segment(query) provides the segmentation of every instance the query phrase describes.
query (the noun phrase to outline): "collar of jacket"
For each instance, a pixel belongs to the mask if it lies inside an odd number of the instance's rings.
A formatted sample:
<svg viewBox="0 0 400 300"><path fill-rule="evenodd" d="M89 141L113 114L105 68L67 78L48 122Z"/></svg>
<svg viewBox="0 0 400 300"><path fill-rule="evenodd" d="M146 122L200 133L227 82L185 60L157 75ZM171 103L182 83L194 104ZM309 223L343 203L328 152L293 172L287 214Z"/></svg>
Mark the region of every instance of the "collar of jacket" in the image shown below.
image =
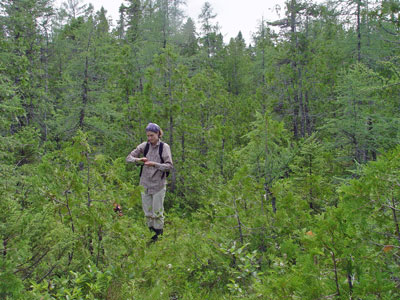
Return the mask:
<svg viewBox="0 0 400 300"><path fill-rule="evenodd" d="M154 145L150 143L150 145L154 148L158 146L159 146L159 145L161 141L160 138L155 145Z"/></svg>

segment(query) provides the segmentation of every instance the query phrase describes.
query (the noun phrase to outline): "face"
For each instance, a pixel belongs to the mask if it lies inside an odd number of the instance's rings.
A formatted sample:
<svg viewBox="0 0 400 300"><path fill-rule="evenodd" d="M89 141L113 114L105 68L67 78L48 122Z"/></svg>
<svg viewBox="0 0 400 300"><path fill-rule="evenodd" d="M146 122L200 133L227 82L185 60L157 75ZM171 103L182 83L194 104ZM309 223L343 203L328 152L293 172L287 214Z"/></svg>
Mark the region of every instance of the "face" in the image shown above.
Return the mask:
<svg viewBox="0 0 400 300"><path fill-rule="evenodd" d="M155 144L157 143L159 138L157 133L150 131L146 131L146 133L148 141L149 142L154 145Z"/></svg>

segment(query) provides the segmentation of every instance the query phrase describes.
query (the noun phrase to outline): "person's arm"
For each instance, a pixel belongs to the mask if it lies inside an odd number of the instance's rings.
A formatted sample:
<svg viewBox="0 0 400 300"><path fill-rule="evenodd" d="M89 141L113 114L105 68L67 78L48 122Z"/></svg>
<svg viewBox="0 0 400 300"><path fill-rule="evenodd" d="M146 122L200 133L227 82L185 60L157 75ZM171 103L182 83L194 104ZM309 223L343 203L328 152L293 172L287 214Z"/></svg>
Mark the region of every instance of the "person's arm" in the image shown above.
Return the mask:
<svg viewBox="0 0 400 300"><path fill-rule="evenodd" d="M144 157L140 158L139 156L144 153L145 145L146 147L146 142L144 142L136 147L126 158L126 162L136 162L134 163L142 162L146 162L147 160L148 159Z"/></svg>
<svg viewBox="0 0 400 300"><path fill-rule="evenodd" d="M173 165L171 152L170 148L168 144L164 143L162 156L164 161L164 163L150 162L151 161L145 162L145 165L153 166L157 169L164 172L169 170L173 169Z"/></svg>

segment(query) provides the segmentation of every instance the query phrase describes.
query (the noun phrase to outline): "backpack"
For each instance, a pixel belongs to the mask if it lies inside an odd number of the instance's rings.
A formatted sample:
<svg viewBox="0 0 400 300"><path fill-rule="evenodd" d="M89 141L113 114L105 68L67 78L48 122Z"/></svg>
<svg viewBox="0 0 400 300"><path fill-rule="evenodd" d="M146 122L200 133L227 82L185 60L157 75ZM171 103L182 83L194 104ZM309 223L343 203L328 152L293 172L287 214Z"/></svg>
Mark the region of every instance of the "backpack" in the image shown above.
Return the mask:
<svg viewBox="0 0 400 300"><path fill-rule="evenodd" d="M160 142L159 147L159 154L161 162L162 163L164 163L163 157L162 156L164 143L162 142ZM144 156L145 158L148 152L150 147L150 143L148 141L147 143L144 150ZM163 179L166 173L166 177L168 177L170 172L168 171L164 172L163 173L161 179ZM139 177L141 177L143 168L143 165L141 165L141 167Z"/></svg>

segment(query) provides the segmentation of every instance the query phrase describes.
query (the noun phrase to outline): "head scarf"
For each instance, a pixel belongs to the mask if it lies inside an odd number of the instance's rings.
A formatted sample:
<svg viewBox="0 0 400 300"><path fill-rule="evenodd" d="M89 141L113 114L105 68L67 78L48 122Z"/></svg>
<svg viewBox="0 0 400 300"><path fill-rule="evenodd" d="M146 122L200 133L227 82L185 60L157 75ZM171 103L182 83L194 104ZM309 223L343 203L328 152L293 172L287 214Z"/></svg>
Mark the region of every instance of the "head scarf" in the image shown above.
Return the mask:
<svg viewBox="0 0 400 300"><path fill-rule="evenodd" d="M146 128L146 131L151 131L157 133L159 133L161 129L160 128L157 124L153 123L149 123Z"/></svg>

